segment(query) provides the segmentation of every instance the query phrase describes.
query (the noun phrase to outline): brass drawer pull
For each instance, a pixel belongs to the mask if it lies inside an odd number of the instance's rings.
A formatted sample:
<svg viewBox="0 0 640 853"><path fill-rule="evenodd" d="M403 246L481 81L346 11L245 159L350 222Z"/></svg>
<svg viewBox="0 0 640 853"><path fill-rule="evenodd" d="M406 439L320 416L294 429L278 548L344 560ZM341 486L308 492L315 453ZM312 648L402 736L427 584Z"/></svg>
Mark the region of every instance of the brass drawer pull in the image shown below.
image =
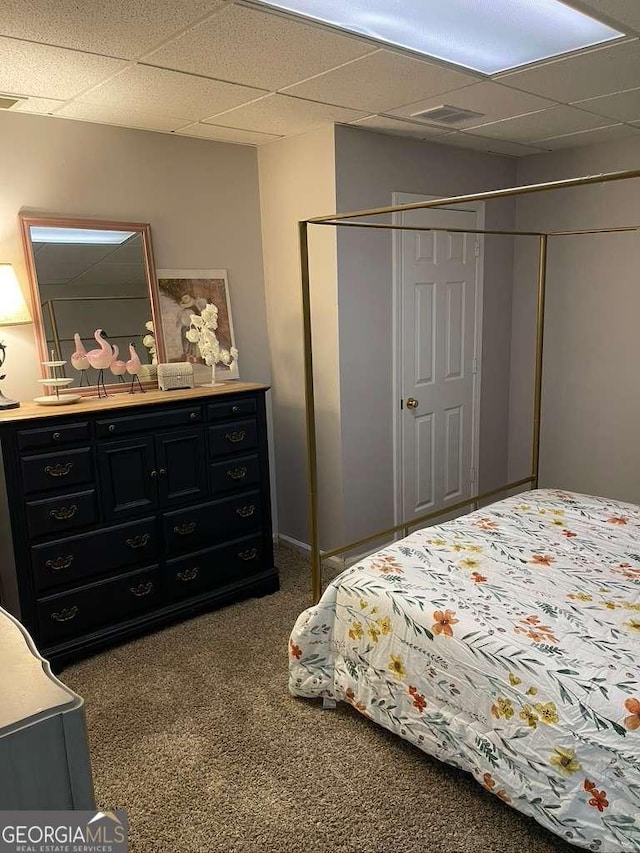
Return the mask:
<svg viewBox="0 0 640 853"><path fill-rule="evenodd" d="M235 510L237 515L243 518L250 517L254 515L256 508L254 504L249 506L239 507Z"/></svg>
<svg viewBox="0 0 640 853"><path fill-rule="evenodd" d="M51 509L49 513L50 517L56 520L70 520L75 516L78 510L78 505L72 505L67 507L64 506L56 509Z"/></svg>
<svg viewBox="0 0 640 853"><path fill-rule="evenodd" d="M57 441L61 440L62 436L61 433L56 431L52 435L52 440Z"/></svg>
<svg viewBox="0 0 640 853"><path fill-rule="evenodd" d="M179 572L176 574L177 579L183 582L187 582L195 580L198 576L199 572L199 567L192 567Z"/></svg>
<svg viewBox="0 0 640 853"><path fill-rule="evenodd" d="M126 543L130 548L134 550L139 549L145 547L148 543L150 539L150 534L146 533L144 534L135 536L127 539Z"/></svg>
<svg viewBox="0 0 640 853"><path fill-rule="evenodd" d="M227 477L234 480L239 480L243 479L247 476L248 470L246 467L242 466L227 470Z"/></svg>
<svg viewBox="0 0 640 853"><path fill-rule="evenodd" d="M68 569L72 564L74 559L74 555L61 556L56 558L50 559L45 562L45 566L54 572L57 572Z"/></svg>
<svg viewBox="0 0 640 853"><path fill-rule="evenodd" d="M189 535L194 532L197 526L197 522L186 522L174 526L173 531L176 535L183 536Z"/></svg>
<svg viewBox="0 0 640 853"><path fill-rule="evenodd" d="M57 622L62 623L70 621L74 619L78 613L79 609L78 606L75 605L70 608L64 608L60 611L51 613L51 619Z"/></svg>
<svg viewBox="0 0 640 853"><path fill-rule="evenodd" d="M246 434L245 430L240 430L225 434L225 439L232 443L238 443L244 441Z"/></svg>
<svg viewBox="0 0 640 853"><path fill-rule="evenodd" d="M239 558L245 561L249 561L257 558L258 554L258 549L254 547L253 548L242 551L238 553Z"/></svg>
<svg viewBox="0 0 640 853"><path fill-rule="evenodd" d="M44 469L46 474L54 478L64 477L70 473L73 467L73 462L68 462L63 464L59 463L52 466L47 465Z"/></svg>
<svg viewBox="0 0 640 853"><path fill-rule="evenodd" d="M130 587L130 591L135 597L140 598L144 597L148 595L152 592L153 588L153 583L151 580L146 582L142 582L136 586Z"/></svg>

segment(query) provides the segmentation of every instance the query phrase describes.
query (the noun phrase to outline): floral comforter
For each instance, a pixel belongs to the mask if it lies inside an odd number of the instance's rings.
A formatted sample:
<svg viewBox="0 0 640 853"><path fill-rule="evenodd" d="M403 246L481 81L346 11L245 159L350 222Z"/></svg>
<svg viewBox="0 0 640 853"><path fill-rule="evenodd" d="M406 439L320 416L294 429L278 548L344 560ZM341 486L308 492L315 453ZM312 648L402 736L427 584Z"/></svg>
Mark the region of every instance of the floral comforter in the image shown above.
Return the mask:
<svg viewBox="0 0 640 853"><path fill-rule="evenodd" d="M443 525L423 529L361 561L331 582L318 605L300 614L289 640L290 690L295 696L339 698L432 755L468 771L489 791L576 845L607 853L640 850L640 506L554 490L538 490L511 498Z"/></svg>

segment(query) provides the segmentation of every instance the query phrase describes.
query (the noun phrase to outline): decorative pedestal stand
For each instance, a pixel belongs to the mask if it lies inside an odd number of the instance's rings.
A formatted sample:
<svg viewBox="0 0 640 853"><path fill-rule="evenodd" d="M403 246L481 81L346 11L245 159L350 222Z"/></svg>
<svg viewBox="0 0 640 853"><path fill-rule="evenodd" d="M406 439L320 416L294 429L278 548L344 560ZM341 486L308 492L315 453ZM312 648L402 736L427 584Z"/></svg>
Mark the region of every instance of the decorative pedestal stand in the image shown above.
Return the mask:
<svg viewBox="0 0 640 853"><path fill-rule="evenodd" d="M63 360L55 360L53 351L50 360L41 363L52 373L49 378L37 380L44 386L54 388L56 392L47 395L34 398L34 402L43 405L64 405L77 402L82 398L80 394L61 394L59 389L72 384L75 379L57 375L57 370L65 365L67 362Z"/></svg>

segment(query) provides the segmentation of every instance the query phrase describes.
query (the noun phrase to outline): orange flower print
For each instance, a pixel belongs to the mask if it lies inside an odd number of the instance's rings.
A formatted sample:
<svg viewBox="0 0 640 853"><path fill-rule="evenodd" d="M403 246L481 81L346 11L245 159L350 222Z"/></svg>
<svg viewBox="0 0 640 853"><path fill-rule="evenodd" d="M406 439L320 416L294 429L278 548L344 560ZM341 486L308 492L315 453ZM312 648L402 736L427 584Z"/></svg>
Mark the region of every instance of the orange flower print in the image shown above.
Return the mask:
<svg viewBox="0 0 640 853"><path fill-rule="evenodd" d="M640 728L640 700L636 698L632 698L625 700L624 705L631 715L624 719L624 724L627 729L631 731L634 731Z"/></svg>
<svg viewBox="0 0 640 853"><path fill-rule="evenodd" d="M444 611L434 611L433 616L435 623L432 627L433 634L444 634L445 636L452 637L453 633L452 625L458 624L459 620L455 619L455 612L448 609Z"/></svg>
<svg viewBox="0 0 640 853"><path fill-rule="evenodd" d="M484 531L490 531L500 529L496 521L490 519L482 518L474 522L475 526Z"/></svg>
<svg viewBox="0 0 640 853"><path fill-rule="evenodd" d="M413 704L421 713L425 709L427 704L424 695L418 693L417 688L410 685L408 689L409 694L413 697Z"/></svg>
<svg viewBox="0 0 640 853"><path fill-rule="evenodd" d="M373 560L370 567L376 569L384 574L401 574L405 571L400 564L391 555Z"/></svg>
<svg viewBox="0 0 640 853"><path fill-rule="evenodd" d="M474 583L482 583L487 581L487 578L478 572L472 572L471 577Z"/></svg>
<svg viewBox="0 0 640 853"><path fill-rule="evenodd" d="M491 773L485 773L483 776L483 786L489 791L493 793L507 804L511 804L511 799L507 793L503 789L495 791L496 781L492 777Z"/></svg>
<svg viewBox="0 0 640 853"><path fill-rule="evenodd" d="M290 656L298 660L302 657L302 651L298 645L294 644L292 640L289 640L289 650Z"/></svg>
<svg viewBox="0 0 640 853"><path fill-rule="evenodd" d="M570 538L574 538L578 535L576 533L571 531L572 530L564 529L563 528L562 535L569 539Z"/></svg>
<svg viewBox="0 0 640 853"><path fill-rule="evenodd" d="M627 525L627 518L623 516L613 516L608 518L606 522L617 525Z"/></svg>
<svg viewBox="0 0 640 853"><path fill-rule="evenodd" d="M348 634L350 638L354 640L362 638L364 634L363 627L361 622L356 621L351 624Z"/></svg>
<svg viewBox="0 0 640 853"><path fill-rule="evenodd" d="M540 566L548 567L555 562L554 557L534 554L529 562L535 565Z"/></svg>
<svg viewBox="0 0 640 853"><path fill-rule="evenodd" d="M487 790L492 791L495 786L495 781L490 773L484 773L483 776L483 785Z"/></svg>
<svg viewBox="0 0 640 853"><path fill-rule="evenodd" d="M609 806L605 791L599 791L596 786L595 782L585 779L584 786L585 791L591 794L591 799L589 799L588 804L593 807L598 809L601 814L605 808Z"/></svg>
<svg viewBox="0 0 640 853"><path fill-rule="evenodd" d="M361 703L355 701L356 697L354 691L350 688L348 688L345 694L346 700L355 707L358 711L362 712L366 710L366 706Z"/></svg>

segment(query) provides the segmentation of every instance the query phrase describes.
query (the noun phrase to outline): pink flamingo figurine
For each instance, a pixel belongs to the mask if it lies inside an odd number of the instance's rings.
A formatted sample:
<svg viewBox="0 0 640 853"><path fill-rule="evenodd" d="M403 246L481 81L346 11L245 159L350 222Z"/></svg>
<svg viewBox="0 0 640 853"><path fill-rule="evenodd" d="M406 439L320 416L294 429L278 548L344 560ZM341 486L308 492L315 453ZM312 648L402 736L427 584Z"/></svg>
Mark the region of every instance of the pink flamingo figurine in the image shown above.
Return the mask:
<svg viewBox="0 0 640 853"><path fill-rule="evenodd" d="M130 358L126 363L126 370L132 377L130 393L134 393L134 382L137 380L140 391L144 393L144 390L139 379L139 373L142 366L141 362L137 354L134 343L130 343L129 346Z"/></svg>
<svg viewBox="0 0 640 853"><path fill-rule="evenodd" d="M71 362L73 367L77 370L81 372L81 377L79 387L82 386L87 372L91 365L87 357L86 350L80 338L79 333L74 333L75 349L71 356ZM89 381L87 378L87 385L89 385Z"/></svg>
<svg viewBox="0 0 640 853"><path fill-rule="evenodd" d="M126 372L127 368L125 361L119 359L119 348L117 344L112 345L113 353L113 359L110 365L110 369L113 375L118 377L119 381L123 383L125 382L123 376Z"/></svg>
<svg viewBox="0 0 640 853"><path fill-rule="evenodd" d="M106 333L101 329L97 329L93 335L100 348L87 352L86 356L91 366L98 371L98 378L97 382L98 392L98 397L108 397L104 383L104 370L109 367L113 359L113 353L111 345L106 340Z"/></svg>

